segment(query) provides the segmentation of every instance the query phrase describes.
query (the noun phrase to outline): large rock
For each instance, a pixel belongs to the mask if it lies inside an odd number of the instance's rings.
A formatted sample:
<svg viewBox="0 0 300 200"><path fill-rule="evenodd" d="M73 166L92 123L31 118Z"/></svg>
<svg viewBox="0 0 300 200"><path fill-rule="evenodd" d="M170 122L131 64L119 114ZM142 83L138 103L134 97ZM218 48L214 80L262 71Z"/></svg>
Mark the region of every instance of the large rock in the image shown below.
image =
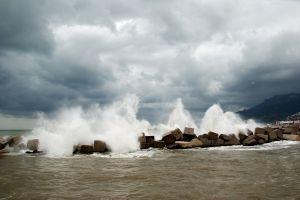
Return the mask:
<svg viewBox="0 0 300 200"><path fill-rule="evenodd" d="M274 134L276 134L276 137L278 140L283 140L284 139L283 136L283 131L280 129L276 129L271 132L272 133L272 136L270 135L269 134L270 142L271 140L272 142L275 137L275 135L273 135Z"/></svg>
<svg viewBox="0 0 300 200"><path fill-rule="evenodd" d="M4 149L6 146L5 144L1 143L0 144L0 150Z"/></svg>
<svg viewBox="0 0 300 200"><path fill-rule="evenodd" d="M255 135L251 135L247 136L247 137L243 142L242 144L245 146L252 146L257 144L257 141L255 139Z"/></svg>
<svg viewBox="0 0 300 200"><path fill-rule="evenodd" d="M79 153L84 154L92 154L94 152L93 147L92 145L81 145L80 148Z"/></svg>
<svg viewBox="0 0 300 200"><path fill-rule="evenodd" d="M138 137L138 140L140 143L143 142L145 143L146 142L146 138L145 133L142 133L141 136Z"/></svg>
<svg viewBox="0 0 300 200"><path fill-rule="evenodd" d="M170 149L180 149L181 148L179 144L175 143L174 144L168 145L167 148Z"/></svg>
<svg viewBox="0 0 300 200"><path fill-rule="evenodd" d="M190 141L190 142L192 145L192 147L202 147L203 146L203 142L197 138L195 138Z"/></svg>
<svg viewBox="0 0 300 200"><path fill-rule="evenodd" d="M217 140L218 138L218 133L217 133L210 131L208 134L208 139L211 140Z"/></svg>
<svg viewBox="0 0 300 200"><path fill-rule="evenodd" d="M272 141L277 141L279 139L277 135L277 132L282 132L280 130L276 129L270 132L268 132L269 139L272 143Z"/></svg>
<svg viewBox="0 0 300 200"><path fill-rule="evenodd" d="M264 141L265 142L263 143L268 142L269 138L269 136L264 134L256 134L254 135L256 140L259 141L257 140L263 139Z"/></svg>
<svg viewBox="0 0 300 200"><path fill-rule="evenodd" d="M202 147L210 147L212 143L212 140L210 140L206 137L202 137L198 136L198 138L202 143Z"/></svg>
<svg viewBox="0 0 300 200"><path fill-rule="evenodd" d="M183 141L175 141L175 144L177 144L181 150L182 149L192 148L193 146L191 142Z"/></svg>
<svg viewBox="0 0 300 200"><path fill-rule="evenodd" d="M190 141L195 138L197 137L195 133L194 132L194 128L185 127L183 135L183 140L186 141Z"/></svg>
<svg viewBox="0 0 300 200"><path fill-rule="evenodd" d="M39 147L39 140L37 139L31 139L33 140L28 140L27 143L27 149L31 150L32 151L38 151Z"/></svg>
<svg viewBox="0 0 300 200"><path fill-rule="evenodd" d="M20 144L22 140L22 137L20 136L12 136L14 137L10 137L8 140L8 143L10 147L16 146Z"/></svg>
<svg viewBox="0 0 300 200"><path fill-rule="evenodd" d="M283 129L283 134L296 134L298 132L298 128L296 127L290 126L288 127Z"/></svg>
<svg viewBox="0 0 300 200"><path fill-rule="evenodd" d="M154 147L154 136L145 136L146 140L146 143L149 143L150 147Z"/></svg>
<svg viewBox="0 0 300 200"><path fill-rule="evenodd" d="M183 135L180 129L178 128L174 130L166 133L163 135L162 139L166 144L167 146L171 145L175 143L175 141L179 141L183 139Z"/></svg>
<svg viewBox="0 0 300 200"><path fill-rule="evenodd" d="M268 127L270 126L266 127L265 128L267 134L271 133L274 129L273 127Z"/></svg>
<svg viewBox="0 0 300 200"><path fill-rule="evenodd" d="M265 142L265 140L263 139L258 139L257 142L259 144L264 144Z"/></svg>
<svg viewBox="0 0 300 200"><path fill-rule="evenodd" d="M240 143L239 139L237 139L237 137L233 134L229 135L230 138L229 141L225 141L224 144L228 146L235 145L239 145Z"/></svg>
<svg viewBox="0 0 300 200"><path fill-rule="evenodd" d="M283 134L283 138L287 140L294 141L300 141L300 135L288 134Z"/></svg>
<svg viewBox="0 0 300 200"><path fill-rule="evenodd" d="M225 141L229 141L230 139L230 137L229 136L224 134L220 134L219 138Z"/></svg>
<svg viewBox="0 0 300 200"><path fill-rule="evenodd" d="M255 129L255 134L266 134L267 133L265 129L263 128L258 127L256 128Z"/></svg>
<svg viewBox="0 0 300 200"><path fill-rule="evenodd" d="M100 140L94 140L94 149L93 147L94 152L102 153L107 151L106 143Z"/></svg>
<svg viewBox="0 0 300 200"><path fill-rule="evenodd" d="M150 148L150 144L146 142L140 142L140 149L146 149Z"/></svg>
<svg viewBox="0 0 300 200"><path fill-rule="evenodd" d="M218 137L216 144L216 146L221 146L225 145L225 141L223 139L219 138Z"/></svg>
<svg viewBox="0 0 300 200"><path fill-rule="evenodd" d="M240 141L241 144L247 137L247 135L241 132L238 134ZM253 134L252 133L252 135L253 135Z"/></svg>
<svg viewBox="0 0 300 200"><path fill-rule="evenodd" d="M157 148L164 148L166 146L164 141L154 141L154 146L152 147Z"/></svg>

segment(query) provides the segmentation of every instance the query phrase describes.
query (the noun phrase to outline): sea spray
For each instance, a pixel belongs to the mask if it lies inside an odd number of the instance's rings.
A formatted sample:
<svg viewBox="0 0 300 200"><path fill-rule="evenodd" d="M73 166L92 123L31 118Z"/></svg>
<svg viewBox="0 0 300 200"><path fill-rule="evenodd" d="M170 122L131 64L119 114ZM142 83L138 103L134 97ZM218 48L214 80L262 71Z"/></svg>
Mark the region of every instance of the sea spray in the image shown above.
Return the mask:
<svg viewBox="0 0 300 200"><path fill-rule="evenodd" d="M242 120L238 115L232 112L224 112L219 104L214 104L206 111L203 118L202 118L199 131L201 132L199 133L206 133L209 131L213 131L218 133L229 134L236 134L236 135L240 132L244 132L244 133L249 129L254 132L255 127L259 127L263 126L263 124L259 124L253 120L251 119L250 119L246 121Z"/></svg>
<svg viewBox="0 0 300 200"><path fill-rule="evenodd" d="M57 111L52 115L40 114L38 122L32 133L25 138L27 139L38 138L40 141L40 149L51 155L72 155L74 145L81 144L92 144L95 139L102 140L106 142L112 152L117 153L124 153L137 151L139 149L138 136L143 132L149 135L154 135L156 140L161 139L162 134L172 129L177 128L183 129L185 126L194 127L198 135L210 131L214 131L227 134L232 133L237 133L241 130L244 131L248 128L253 130L258 125L253 120L245 121L241 120L238 115L231 112L224 112L219 105L214 105L208 109L201 121L200 127L196 125L194 120L189 112L184 107L180 98L174 104L174 108L169 117L166 123L153 125L146 120L137 119L137 115L139 103L139 98L135 95L127 95L121 100L106 106L102 107L96 104L86 109L79 107L63 108Z"/></svg>

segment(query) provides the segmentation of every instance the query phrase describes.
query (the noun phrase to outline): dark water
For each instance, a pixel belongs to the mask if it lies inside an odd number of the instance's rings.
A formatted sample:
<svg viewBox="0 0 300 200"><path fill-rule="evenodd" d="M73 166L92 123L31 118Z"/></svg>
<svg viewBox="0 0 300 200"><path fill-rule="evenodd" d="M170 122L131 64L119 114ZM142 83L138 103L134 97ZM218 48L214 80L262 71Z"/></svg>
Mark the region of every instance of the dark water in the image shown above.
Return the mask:
<svg viewBox="0 0 300 200"><path fill-rule="evenodd" d="M171 151L167 150L143 152L139 152L131 155L109 156L104 157L95 155L87 156L78 156L62 158L53 158L46 156L12 155L1 155L0 160L0 199L300 199L300 143L283 148L279 145L275 148L268 146L264 148L254 149L241 147Z"/></svg>

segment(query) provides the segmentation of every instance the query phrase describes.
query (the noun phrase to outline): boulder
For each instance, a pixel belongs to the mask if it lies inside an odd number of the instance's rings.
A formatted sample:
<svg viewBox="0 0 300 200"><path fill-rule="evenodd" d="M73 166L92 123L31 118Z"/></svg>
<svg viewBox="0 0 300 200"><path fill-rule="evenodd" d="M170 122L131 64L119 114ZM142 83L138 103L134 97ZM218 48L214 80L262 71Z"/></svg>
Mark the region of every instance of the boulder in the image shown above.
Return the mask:
<svg viewBox="0 0 300 200"><path fill-rule="evenodd" d="M154 143L153 147L156 148L164 148L166 146L164 141L160 141L162 140L158 141L154 141Z"/></svg>
<svg viewBox="0 0 300 200"><path fill-rule="evenodd" d="M92 154L94 152L93 147L92 145L81 145L80 147L80 151L78 151L82 154Z"/></svg>
<svg viewBox="0 0 300 200"><path fill-rule="evenodd" d="M20 136L12 136L14 137L10 137L8 140L8 143L10 147L16 146L17 145L21 143L22 139L22 137Z"/></svg>
<svg viewBox="0 0 300 200"><path fill-rule="evenodd" d="M241 144L247 137L247 135L241 132L238 134ZM252 133L252 135L253 135L253 134Z"/></svg>
<svg viewBox="0 0 300 200"><path fill-rule="evenodd" d="M107 151L106 143L100 140L94 140L94 146L93 151L95 152L102 153Z"/></svg>
<svg viewBox="0 0 300 200"><path fill-rule="evenodd" d="M283 134L283 138L286 140L295 141L300 141L300 135L288 134Z"/></svg>
<svg viewBox="0 0 300 200"><path fill-rule="evenodd" d="M229 136L224 134L220 134L219 138L223 140L224 141L229 141L230 139L230 137Z"/></svg>
<svg viewBox="0 0 300 200"><path fill-rule="evenodd" d="M258 139L257 142L259 144L264 144L265 142L265 140L263 139Z"/></svg>
<svg viewBox="0 0 300 200"><path fill-rule="evenodd" d="M296 127L290 126L288 127L283 129L283 134L296 134L298 132L298 128Z"/></svg>
<svg viewBox="0 0 300 200"><path fill-rule="evenodd" d="M180 149L183 149L192 148L193 146L191 142L183 141L177 141L174 143L178 145Z"/></svg>
<svg viewBox="0 0 300 200"><path fill-rule="evenodd" d="M253 135L253 132L249 129L247 129L247 135Z"/></svg>
<svg viewBox="0 0 300 200"><path fill-rule="evenodd" d="M268 142L269 138L269 136L264 134L256 134L254 135L256 140L259 141L257 140L263 139L264 141L265 142L263 143Z"/></svg>
<svg viewBox="0 0 300 200"><path fill-rule="evenodd" d="M225 142L223 139L219 138L217 140L216 146L222 146L226 143Z"/></svg>
<svg viewBox="0 0 300 200"><path fill-rule="evenodd" d="M145 142L140 142L140 149L146 149L150 148L150 144Z"/></svg>
<svg viewBox="0 0 300 200"><path fill-rule="evenodd" d="M198 139L202 142L202 147L210 147L212 143L212 141L211 140L207 140L209 139L205 137L199 137L198 135Z"/></svg>
<svg viewBox="0 0 300 200"><path fill-rule="evenodd" d="M4 149L6 146L5 144L1 143L0 144L0 150Z"/></svg>
<svg viewBox="0 0 300 200"><path fill-rule="evenodd" d="M146 142L146 140L145 133L142 133L141 136L138 137L138 141L141 143L142 142Z"/></svg>
<svg viewBox="0 0 300 200"><path fill-rule="evenodd" d="M203 146L203 142L197 138L195 138L190 141L190 142L192 145L192 147L202 147Z"/></svg>
<svg viewBox="0 0 300 200"><path fill-rule="evenodd" d="M271 133L274 129L274 128L267 126L269 127L265 127L266 132L267 134Z"/></svg>
<svg viewBox="0 0 300 200"><path fill-rule="evenodd" d="M218 138L218 133L217 133L210 131L208 134L208 139L211 140L217 140Z"/></svg>
<svg viewBox="0 0 300 200"><path fill-rule="evenodd" d="M146 143L149 143L150 147L154 147L154 136L145 136L146 140Z"/></svg>
<svg viewBox="0 0 300 200"><path fill-rule="evenodd" d="M270 132L268 132L269 140L272 141L277 141L279 139L277 135L277 132L282 132L278 129L276 129Z"/></svg>
<svg viewBox="0 0 300 200"><path fill-rule="evenodd" d="M28 140L27 143L27 149L31 150L32 151L38 151L39 145L39 140L37 139L31 139L33 140Z"/></svg>
<svg viewBox="0 0 300 200"><path fill-rule="evenodd" d="M265 129L263 128L258 127L256 128L255 129L255 134L266 134L267 133Z"/></svg>
<svg viewBox="0 0 300 200"><path fill-rule="evenodd" d="M183 140L186 141L190 141L195 138L197 137L195 133L194 132L194 128L185 127L183 135Z"/></svg>
<svg viewBox="0 0 300 200"><path fill-rule="evenodd" d="M162 139L166 144L168 146L175 143L175 141L179 141L183 139L183 135L180 129L178 128L176 129L168 132L163 135Z"/></svg>
<svg viewBox="0 0 300 200"><path fill-rule="evenodd" d="M185 134L194 134L194 128L186 127L185 126L184 133Z"/></svg>
<svg viewBox="0 0 300 200"><path fill-rule="evenodd" d="M277 139L281 140L285 139L283 137L283 131L280 129L276 129L272 131L272 133L276 133L277 137ZM272 139L270 135L269 135L270 140L272 141L275 136L272 135Z"/></svg>
<svg viewBox="0 0 300 200"><path fill-rule="evenodd" d="M240 143L239 139L237 139L237 137L233 134L229 135L230 138L229 141L225 141L224 144L225 145L229 145L227 146L234 145L239 145Z"/></svg>
<svg viewBox="0 0 300 200"><path fill-rule="evenodd" d="M180 149L180 145L176 143L173 144L169 145L166 147L169 149Z"/></svg>
<svg viewBox="0 0 300 200"><path fill-rule="evenodd" d="M252 146L257 144L257 141L255 139L255 135L251 135L247 136L247 137L243 142L242 144L245 146Z"/></svg>

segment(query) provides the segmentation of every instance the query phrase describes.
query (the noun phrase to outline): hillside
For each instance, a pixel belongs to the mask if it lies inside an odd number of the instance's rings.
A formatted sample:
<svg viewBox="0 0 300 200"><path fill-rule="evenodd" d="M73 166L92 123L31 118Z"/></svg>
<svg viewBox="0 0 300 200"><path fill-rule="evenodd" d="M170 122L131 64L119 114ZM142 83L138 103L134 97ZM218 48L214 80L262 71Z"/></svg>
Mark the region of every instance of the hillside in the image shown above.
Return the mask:
<svg viewBox="0 0 300 200"><path fill-rule="evenodd" d="M267 99L260 104L249 109L237 112L245 119L252 118L266 122L271 122L279 120L284 120L289 116L300 111L300 94L293 93L291 94L281 95L277 95L268 99Z"/></svg>

